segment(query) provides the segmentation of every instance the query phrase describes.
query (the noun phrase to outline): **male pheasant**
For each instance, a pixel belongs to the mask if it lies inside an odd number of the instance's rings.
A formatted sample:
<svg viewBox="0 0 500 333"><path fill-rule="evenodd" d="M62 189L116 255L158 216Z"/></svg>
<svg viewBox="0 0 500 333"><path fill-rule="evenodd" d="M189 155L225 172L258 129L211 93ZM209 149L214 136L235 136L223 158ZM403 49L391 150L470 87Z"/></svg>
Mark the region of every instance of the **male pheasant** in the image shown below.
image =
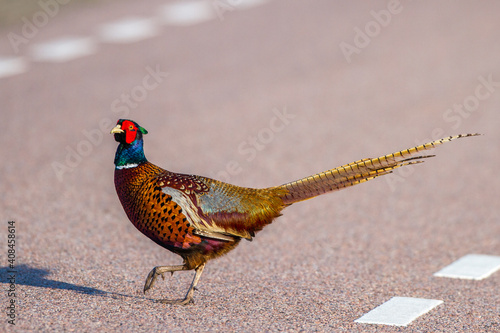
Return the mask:
<svg viewBox="0 0 500 333"><path fill-rule="evenodd" d="M128 217L137 229L159 245L181 256L184 261L183 265L163 266L154 267L147 277L144 288L144 292L148 291L154 284L158 276L168 272L187 270L195 270L195 275L191 285L184 299L174 300L159 300L163 303L176 304L189 304L193 299L193 293L207 261L218 257L235 248L242 238L252 240L256 233L279 216L284 208L292 204L326 193L361 183L389 173L402 166L419 163L424 159L435 155L418 155L421 151L431 149L440 144L464 137L474 136L479 134L469 134L452 136L376 158L367 158L354 162L305 178L279 186L262 189L244 188L200 176L174 173L163 169L147 161L143 148L143 135L148 132L132 120L120 119L111 131L119 145L115 157L115 183L117 194Z"/></svg>

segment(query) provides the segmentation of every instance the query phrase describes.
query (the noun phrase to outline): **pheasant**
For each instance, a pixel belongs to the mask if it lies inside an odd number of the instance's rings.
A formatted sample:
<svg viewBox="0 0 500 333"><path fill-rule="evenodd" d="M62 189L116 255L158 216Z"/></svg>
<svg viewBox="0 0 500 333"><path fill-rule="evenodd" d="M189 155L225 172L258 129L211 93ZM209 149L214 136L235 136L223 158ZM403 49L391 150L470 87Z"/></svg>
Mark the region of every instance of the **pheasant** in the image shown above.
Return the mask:
<svg viewBox="0 0 500 333"><path fill-rule="evenodd" d="M149 132L132 120L120 119L111 131L115 139L119 143L114 160L115 168L114 178L117 194L127 216L137 229L159 245L183 257L183 265L161 266L154 267L146 278L144 289L144 294L153 287L157 278L167 272L194 270L195 274L187 293L184 298L175 300L163 299L158 302L173 304L187 304L193 301L193 294L207 261L224 255L237 246L242 239L252 240L256 233L272 222L287 206L325 193L342 189L391 173L396 168L419 163L433 155L420 155L422 151L431 149L443 143L460 138L474 136L479 134L462 134L445 138L376 158L366 158L280 186L258 189L240 187L201 176L174 173L163 169L151 163L146 159L143 148L143 135Z"/></svg>

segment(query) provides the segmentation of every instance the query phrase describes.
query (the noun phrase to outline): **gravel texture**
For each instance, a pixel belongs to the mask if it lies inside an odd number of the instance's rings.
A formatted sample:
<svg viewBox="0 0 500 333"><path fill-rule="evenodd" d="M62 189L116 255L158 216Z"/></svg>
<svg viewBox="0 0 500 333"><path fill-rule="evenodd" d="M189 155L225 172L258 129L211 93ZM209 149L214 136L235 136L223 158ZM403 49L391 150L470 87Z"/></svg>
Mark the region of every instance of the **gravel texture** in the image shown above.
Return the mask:
<svg viewBox="0 0 500 333"><path fill-rule="evenodd" d="M500 255L499 154L500 134L499 1L403 2L384 27L374 19L393 2L379 1L364 2L276 0L255 8L225 11L223 18L188 27L162 26L157 37L131 44L100 44L96 54L64 63L32 63L27 73L0 79L0 93L2 97L0 243L6 244L9 219L16 221L16 327L8 324L5 312L0 331L151 332L227 331L500 332L500 272L480 281L439 278L431 274L469 253ZM153 299L184 296L193 272L179 272L159 282L146 298L141 292L146 275L156 265L180 264L181 260L140 234L126 218L113 187L113 160L116 143L108 132L118 118L127 116L149 130L144 147L150 161L172 171L210 176L243 186L260 187L277 185L365 157L374 157L452 134L478 132L485 135L451 142L434 150L438 156L410 169L287 208L282 217L223 258L208 263L195 294L195 303L185 307L157 304ZM153 17L164 1L137 2L128 0L67 7L25 44L18 55L29 57L30 46L64 36L91 36L99 25L131 15ZM359 324L353 321L394 296L442 299L444 303L404 328ZM142 84L149 67L169 73L147 96L128 106L120 99ZM7 246L0 250L2 281L1 305L7 307ZM0 55L14 54L6 38L0 39ZM347 60L340 45L361 46ZM366 28L372 29L366 46L355 36ZM19 25L1 29L1 36L20 29ZM64 165L63 173L54 171L54 165ZM290 114L284 122L276 114Z"/></svg>

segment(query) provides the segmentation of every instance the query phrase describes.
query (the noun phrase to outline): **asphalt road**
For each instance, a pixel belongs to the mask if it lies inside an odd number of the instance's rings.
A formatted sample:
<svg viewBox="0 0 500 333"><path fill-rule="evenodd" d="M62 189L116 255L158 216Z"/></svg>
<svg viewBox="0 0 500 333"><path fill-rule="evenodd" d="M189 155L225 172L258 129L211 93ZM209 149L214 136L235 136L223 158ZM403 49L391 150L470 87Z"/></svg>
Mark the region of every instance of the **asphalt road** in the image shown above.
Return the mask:
<svg viewBox="0 0 500 333"><path fill-rule="evenodd" d="M1 305L5 308L15 301L15 326L8 323L8 308L3 315L1 330L18 331L225 331L500 332L500 272L478 281L437 277L432 274L467 254L500 255L499 154L500 135L499 2L373 1L355 4L351 2L274 0L251 5L236 1L212 1L206 8L172 9L172 2L152 0L147 3L126 0L65 5L62 0L0 31L1 157L0 243L7 244L10 220L15 228L15 296L9 295L9 248L3 244L0 251L2 279ZM183 297L193 274L180 272L160 282L146 298L141 292L146 275L156 265L180 264L181 260L140 234L125 217L113 185L113 161L116 143L108 133L118 118L132 118L148 130L144 147L150 161L172 171L210 176L243 186L262 187L277 185L366 157L375 157L451 134L480 132L485 135L449 143L434 150L437 156L411 169L289 207L282 217L228 255L207 264L192 305L181 307L153 303L153 299ZM407 328L355 323L356 319L395 296L443 300L442 304L408 324Z"/></svg>

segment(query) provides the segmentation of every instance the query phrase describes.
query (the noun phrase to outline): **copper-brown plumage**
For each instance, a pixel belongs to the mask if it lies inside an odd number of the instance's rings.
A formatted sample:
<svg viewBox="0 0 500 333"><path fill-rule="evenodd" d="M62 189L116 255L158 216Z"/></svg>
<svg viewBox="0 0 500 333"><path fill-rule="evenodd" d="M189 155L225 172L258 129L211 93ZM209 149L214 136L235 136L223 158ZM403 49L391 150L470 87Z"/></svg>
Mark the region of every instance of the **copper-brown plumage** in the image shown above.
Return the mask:
<svg viewBox="0 0 500 333"><path fill-rule="evenodd" d="M120 144L115 157L115 185L119 198L128 217L138 230L161 246L181 256L184 261L184 265L164 266L155 267L148 275L144 288L145 292L151 288L158 277L166 272L185 270L195 270L196 274L185 298L180 300L160 300L165 303L187 304L192 301L194 290L207 261L220 256L235 248L242 238L250 240L265 226L281 215L281 211L287 206L322 194L358 184L389 173L402 166L423 162L424 159L435 155L418 155L422 151L431 149L440 144L459 138L478 135L470 134L453 136L376 158L367 158L305 178L279 186L262 189L244 188L199 176L173 173L148 162L144 155L142 135L148 132L131 120L120 119L111 132Z"/></svg>

